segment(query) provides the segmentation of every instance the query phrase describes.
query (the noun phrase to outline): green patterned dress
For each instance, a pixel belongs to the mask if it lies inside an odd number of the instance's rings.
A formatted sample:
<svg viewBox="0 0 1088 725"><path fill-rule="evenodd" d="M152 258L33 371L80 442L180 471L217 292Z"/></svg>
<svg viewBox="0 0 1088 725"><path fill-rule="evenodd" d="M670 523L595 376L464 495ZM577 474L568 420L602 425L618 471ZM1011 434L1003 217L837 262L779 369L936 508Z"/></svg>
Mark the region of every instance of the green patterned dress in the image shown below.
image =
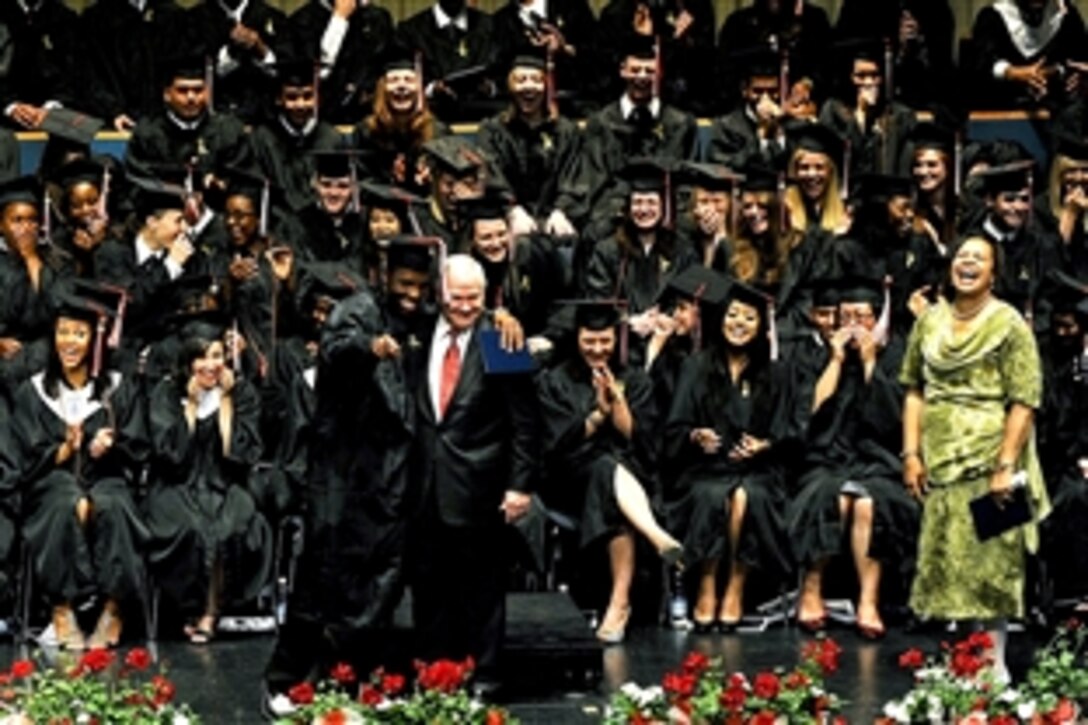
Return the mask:
<svg viewBox="0 0 1088 725"><path fill-rule="evenodd" d="M929 488L924 505L916 574L912 588L910 605L919 615L952 620L1022 616L1026 551L1035 551L1038 544L1037 523L1050 511L1032 433L1015 468L1027 471L1035 521L982 543L977 539L969 509L969 500L988 492L991 472L996 463L1003 438L1007 408L1014 402L1037 408L1040 404L1042 380L1039 358L1033 333L1017 311L1008 304L996 300L990 303L960 336L953 333L952 306L942 301L919 318L910 335L900 380L906 387L922 390L924 401L921 441Z"/></svg>

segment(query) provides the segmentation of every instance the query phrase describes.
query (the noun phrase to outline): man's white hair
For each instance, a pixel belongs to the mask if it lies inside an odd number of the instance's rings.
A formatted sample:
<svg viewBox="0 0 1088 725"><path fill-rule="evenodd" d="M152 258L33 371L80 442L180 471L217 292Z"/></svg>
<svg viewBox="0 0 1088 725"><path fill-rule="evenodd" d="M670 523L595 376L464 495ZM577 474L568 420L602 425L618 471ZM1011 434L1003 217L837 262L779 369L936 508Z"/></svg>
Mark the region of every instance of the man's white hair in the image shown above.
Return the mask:
<svg viewBox="0 0 1088 725"><path fill-rule="evenodd" d="M446 258L442 271L447 287L455 285L470 284L477 284L482 288L486 288L486 276L482 265L475 259L467 254L460 253L451 255Z"/></svg>

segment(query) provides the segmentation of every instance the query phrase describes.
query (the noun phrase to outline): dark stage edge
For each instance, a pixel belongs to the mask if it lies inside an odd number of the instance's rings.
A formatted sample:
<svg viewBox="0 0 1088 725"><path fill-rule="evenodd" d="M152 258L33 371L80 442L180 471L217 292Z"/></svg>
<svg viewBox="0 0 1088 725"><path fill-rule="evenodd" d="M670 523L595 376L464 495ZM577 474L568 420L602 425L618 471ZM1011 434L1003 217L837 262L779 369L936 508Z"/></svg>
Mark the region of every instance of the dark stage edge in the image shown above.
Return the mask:
<svg viewBox="0 0 1088 725"><path fill-rule="evenodd" d="M765 632L728 635L697 635L649 626L633 628L624 644L599 649L580 613L562 594L513 595L509 603L508 644L504 669L511 677L502 702L526 725L598 722L610 694L629 680L645 685L658 683L664 672L677 666L688 651L697 650L711 656L721 656L730 670L742 669L750 675L779 666L792 666L808 636L792 628L775 628ZM207 646L196 646L180 641L163 641L157 646L161 661L177 684L178 697L192 706L208 724L260 724L261 676L274 642L270 635L224 635ZM942 633L910 633L893 628L882 642L863 641L850 629L832 629L828 633L843 646L840 672L828 679L829 689L848 701L845 713L851 723L871 723L885 701L903 694L910 687L910 676L897 667L898 654L912 646L933 652L942 640L954 640L957 635ZM603 679L592 689L576 687L556 676L565 664L587 662L592 650L602 665ZM1015 633L1010 636L1010 663L1015 679L1025 671L1037 642L1029 633ZM9 663L17 654L9 639L0 644L0 659Z"/></svg>

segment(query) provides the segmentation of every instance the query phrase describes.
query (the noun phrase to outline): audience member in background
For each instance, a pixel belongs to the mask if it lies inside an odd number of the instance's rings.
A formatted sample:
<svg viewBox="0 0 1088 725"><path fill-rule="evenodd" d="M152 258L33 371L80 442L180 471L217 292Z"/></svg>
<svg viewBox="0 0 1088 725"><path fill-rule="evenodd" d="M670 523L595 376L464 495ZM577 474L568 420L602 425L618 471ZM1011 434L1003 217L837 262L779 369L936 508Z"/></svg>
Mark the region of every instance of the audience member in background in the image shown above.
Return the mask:
<svg viewBox="0 0 1088 725"><path fill-rule="evenodd" d="M678 168L675 178L676 185L689 187L689 213L680 219L678 225L679 232L687 238L695 253L705 267L720 265L719 271L723 271L725 257L720 252L736 234L736 216L739 211L739 187L744 179L722 165L686 162Z"/></svg>
<svg viewBox="0 0 1088 725"><path fill-rule="evenodd" d="M682 532L686 562L698 565L698 595L692 615L697 631L735 631L744 614L744 596L749 574L754 571L774 584L788 577L792 569L784 518L786 499L782 462L787 452L789 383L784 368L772 359L768 297L742 283L733 282L725 299L708 299L701 327L705 348L685 363L665 429L664 448L670 479L666 485L670 530ZM727 561L728 580L721 595L718 576L723 559Z"/></svg>
<svg viewBox="0 0 1088 725"><path fill-rule="evenodd" d="M791 134L791 152L787 172L790 184L785 191L791 226L802 233L821 232L826 235L837 235L846 231L850 224L844 199L846 195L844 188L847 181L843 164L844 153L844 140L834 131L820 124L805 124L797 127Z"/></svg>
<svg viewBox="0 0 1088 725"><path fill-rule="evenodd" d="M894 581L908 581L912 576L919 508L901 484L902 470L899 456L902 390L896 378L901 360L901 342L882 340L889 332L880 322L884 304L881 278L854 278L839 278L837 327L828 341L829 358L807 401L812 408L805 437L804 464L789 510L789 531L796 561L805 569L797 615L799 625L810 632L823 629L827 621L822 592L823 572L833 557L843 554L847 538L859 584L856 627L865 639L883 638L886 630L880 612L881 579L886 570L894 567Z"/></svg>
<svg viewBox="0 0 1088 725"><path fill-rule="evenodd" d="M956 142L952 133L933 123L923 122L916 126L910 140L911 152L908 165L916 186L916 212L918 216L918 224L931 240L937 252L943 257L955 239L959 198L959 191L956 187L957 161Z"/></svg>
<svg viewBox="0 0 1088 725"><path fill-rule="evenodd" d="M951 253L949 300L931 306L912 329L899 380L907 390L903 412L902 454L904 481L910 493L923 504L917 567L911 590L910 609L923 618L978 621L992 635L995 676L1006 683L1009 677L1005 657L1008 618L1024 616L1026 554L1035 552L1039 544L1037 524L1048 516L1050 506L1036 453L1032 427L1035 410L1041 403L1043 381L1036 344L1029 327L1016 309L992 294L1000 274L1001 243L982 237L968 237ZM1013 476L1024 472L1033 521L980 542L970 511L970 501L989 494L999 504L1006 504L1014 493Z"/></svg>
<svg viewBox="0 0 1088 725"><path fill-rule="evenodd" d="M887 94L885 45L881 39L857 39L841 43L836 49L834 80L849 78L849 83L842 82L839 98L830 98L821 109L820 121L846 141L848 169L843 169L843 173L855 177L864 173L898 174L903 164L906 142L915 126L915 112Z"/></svg>
<svg viewBox="0 0 1088 725"><path fill-rule="evenodd" d="M39 0L35 2L8 2L0 4L0 74L0 108L8 126L20 130L35 130L39 128L48 110L59 105L69 106L80 105L83 74L79 63L81 44L78 29L78 16L60 0Z"/></svg>
<svg viewBox="0 0 1088 725"><path fill-rule="evenodd" d="M121 210L119 202L124 190L124 179L118 163L111 157L105 156L94 159L74 160L59 169L58 175L60 197L54 208L56 219L53 231L54 244L70 256L76 276L93 279L98 276L99 258L103 243L109 238L118 239L125 235L124 226L119 220Z"/></svg>
<svg viewBox="0 0 1088 725"><path fill-rule="evenodd" d="M836 37L841 40L869 36L891 39L893 64L891 71L894 82L895 98L909 107L930 109L938 104L961 103L956 94L958 80L953 59L954 44L956 40L955 20L948 0L902 0L898 2L870 2L866 0L844 0L835 27Z"/></svg>
<svg viewBox="0 0 1088 725"><path fill-rule="evenodd" d="M303 259L327 262L343 262L355 272L362 274L365 233L362 210L355 208L356 201L362 203L363 197L358 181L359 171L355 154L349 151L329 151L314 152L308 162L314 171L308 182L310 201L286 218L285 238Z"/></svg>
<svg viewBox="0 0 1088 725"><path fill-rule="evenodd" d="M120 320L96 301L68 294L60 298L47 365L17 390L10 428L11 438L4 436L23 488L23 532L33 565L35 586L52 605L53 628L59 645L64 649L107 648L118 645L122 629L121 606L145 595L142 550L149 536L129 489L147 452L146 410L137 384L104 366L105 338ZM85 639L72 607L82 608L96 597L103 599L99 620L89 641Z"/></svg>
<svg viewBox="0 0 1088 725"><path fill-rule="evenodd" d="M595 635L609 645L623 641L631 612L629 594L635 571L635 531L644 536L668 565L679 563L682 553L681 544L658 524L647 491L653 489L657 426L653 387L645 372L625 364L619 339L621 320L614 301L585 302L574 310L578 354L543 374L537 385L543 423L542 454L550 486L540 492L548 505L578 520L579 545L583 548L603 541L607 544L611 577L610 601Z"/></svg>
<svg viewBox="0 0 1088 725"><path fill-rule="evenodd" d="M426 145L429 192L427 202L419 211L418 218L423 236L440 236L450 251L464 251L465 222L458 214L458 202L481 196L486 189L488 177L487 161L480 149L461 136L448 136L433 140Z"/></svg>
<svg viewBox="0 0 1088 725"><path fill-rule="evenodd" d="M974 102L992 108L1055 106L1085 83L1083 69L1070 64L1083 57L1083 47L1086 40L1084 23L1075 3L1058 0L995 0L992 4L980 9L971 32L975 64L969 76Z"/></svg>
<svg viewBox="0 0 1088 725"><path fill-rule="evenodd" d="M511 210L512 233L518 236L541 230L556 237L572 237L577 234L566 213L572 206L571 189L581 142L580 131L574 122L558 113L558 107L550 109L545 60L538 54L520 55L513 60L507 80L511 103L507 109L481 124L477 142L492 164L509 185L516 204Z"/></svg>
<svg viewBox="0 0 1088 725"><path fill-rule="evenodd" d="M371 176L378 182L398 186L423 195L430 187L429 171L423 160L423 145L447 133L446 127L433 116L423 93L423 81L410 55L405 51L392 51L385 63L383 75L379 78L374 92L373 111L356 126L353 144L360 152Z"/></svg>
<svg viewBox="0 0 1088 725"><path fill-rule="evenodd" d="M305 56L320 59L320 115L330 124L354 124L370 110L376 84L382 73L381 59L393 41L394 25L392 16L386 8L362 0L314 0L305 4L288 17L289 30L293 37L295 50Z"/></svg>
<svg viewBox="0 0 1088 725"><path fill-rule="evenodd" d="M1088 279L1088 216L1084 215L1088 207L1088 144L1080 137L1062 135L1057 140L1055 154L1052 160L1046 199L1048 203L1047 213L1056 226L1060 242L1058 246L1062 261L1062 268L1078 279Z"/></svg>

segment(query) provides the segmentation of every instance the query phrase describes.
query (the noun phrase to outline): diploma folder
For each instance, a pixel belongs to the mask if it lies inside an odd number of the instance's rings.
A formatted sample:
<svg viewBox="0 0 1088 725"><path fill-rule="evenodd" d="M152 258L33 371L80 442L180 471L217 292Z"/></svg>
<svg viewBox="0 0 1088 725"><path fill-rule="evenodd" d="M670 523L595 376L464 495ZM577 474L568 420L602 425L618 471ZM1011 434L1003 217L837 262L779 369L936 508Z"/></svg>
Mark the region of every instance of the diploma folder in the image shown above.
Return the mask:
<svg viewBox="0 0 1088 725"><path fill-rule="evenodd" d="M1027 523L1033 518L1026 487L1021 486L1013 489L1011 496L1002 506L989 492L970 501L970 509L978 539L983 542L1000 535L1011 529Z"/></svg>
<svg viewBox="0 0 1088 725"><path fill-rule="evenodd" d="M526 346L512 352L507 352L500 347L500 335L498 330L482 330L478 337L483 357L485 373L489 375L504 375L519 374L535 372L537 368L537 364Z"/></svg>

